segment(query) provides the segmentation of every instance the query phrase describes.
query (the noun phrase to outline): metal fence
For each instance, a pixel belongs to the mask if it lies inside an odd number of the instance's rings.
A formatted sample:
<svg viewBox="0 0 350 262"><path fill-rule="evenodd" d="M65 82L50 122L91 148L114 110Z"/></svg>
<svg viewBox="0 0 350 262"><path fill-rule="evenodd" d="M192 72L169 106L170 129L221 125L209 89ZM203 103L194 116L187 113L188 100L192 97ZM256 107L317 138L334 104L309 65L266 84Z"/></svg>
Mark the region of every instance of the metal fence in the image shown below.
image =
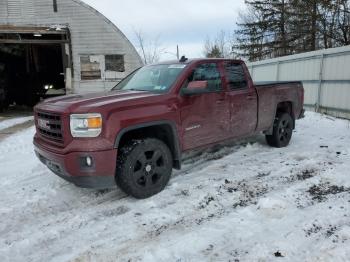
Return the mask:
<svg viewBox="0 0 350 262"><path fill-rule="evenodd" d="M336 48L283 57L256 62L247 64L254 82L275 81L302 81L305 89L305 108L339 117L350 119L350 45L344 47Z"/></svg>

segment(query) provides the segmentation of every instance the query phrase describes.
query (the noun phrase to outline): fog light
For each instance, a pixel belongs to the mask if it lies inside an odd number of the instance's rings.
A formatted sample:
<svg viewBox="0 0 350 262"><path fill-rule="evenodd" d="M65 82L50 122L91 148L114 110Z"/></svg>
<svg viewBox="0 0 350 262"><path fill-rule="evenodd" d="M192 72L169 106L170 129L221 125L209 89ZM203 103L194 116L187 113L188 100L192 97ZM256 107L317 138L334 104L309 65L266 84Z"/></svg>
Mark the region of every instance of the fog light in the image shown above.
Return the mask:
<svg viewBox="0 0 350 262"><path fill-rule="evenodd" d="M89 167L93 166L92 165L92 159L89 155L87 158L86 156L86 165Z"/></svg>

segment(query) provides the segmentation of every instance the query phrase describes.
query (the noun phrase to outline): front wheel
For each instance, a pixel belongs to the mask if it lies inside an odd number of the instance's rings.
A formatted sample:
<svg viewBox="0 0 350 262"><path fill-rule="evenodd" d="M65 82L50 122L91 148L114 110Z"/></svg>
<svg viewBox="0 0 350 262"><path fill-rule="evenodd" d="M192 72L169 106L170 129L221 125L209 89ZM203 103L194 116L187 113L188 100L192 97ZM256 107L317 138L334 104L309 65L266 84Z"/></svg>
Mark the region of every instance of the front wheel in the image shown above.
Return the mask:
<svg viewBox="0 0 350 262"><path fill-rule="evenodd" d="M267 142L270 146L280 148L288 146L289 143L292 137L293 129L293 120L289 113L283 113L279 114L278 114L275 120L273 128L273 134L271 135L266 135L266 140Z"/></svg>
<svg viewBox="0 0 350 262"><path fill-rule="evenodd" d="M151 138L146 139L132 140L119 150L117 162L116 181L117 185L126 193L138 199L142 199L150 197L162 191L168 183L172 172L172 155L169 149L165 143L157 139Z"/></svg>

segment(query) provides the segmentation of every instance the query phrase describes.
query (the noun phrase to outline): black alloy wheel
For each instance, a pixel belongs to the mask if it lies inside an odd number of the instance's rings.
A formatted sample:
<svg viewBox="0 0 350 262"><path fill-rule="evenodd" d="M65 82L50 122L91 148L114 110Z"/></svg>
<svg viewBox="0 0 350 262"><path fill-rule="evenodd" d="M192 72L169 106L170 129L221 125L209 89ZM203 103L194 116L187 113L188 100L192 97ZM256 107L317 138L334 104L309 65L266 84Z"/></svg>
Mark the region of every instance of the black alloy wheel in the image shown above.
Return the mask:
<svg viewBox="0 0 350 262"><path fill-rule="evenodd" d="M172 155L168 147L161 140L151 138L140 140L133 140L122 148L119 153L117 164L116 182L121 189L128 194L136 198L141 198L139 199L147 198L156 194L163 190L169 181L172 171Z"/></svg>
<svg viewBox="0 0 350 262"><path fill-rule="evenodd" d="M277 116L275 120L273 130L273 134L271 135L266 135L266 140L269 145L275 147L280 148L288 146L292 137L294 124L292 117L287 113L282 113Z"/></svg>

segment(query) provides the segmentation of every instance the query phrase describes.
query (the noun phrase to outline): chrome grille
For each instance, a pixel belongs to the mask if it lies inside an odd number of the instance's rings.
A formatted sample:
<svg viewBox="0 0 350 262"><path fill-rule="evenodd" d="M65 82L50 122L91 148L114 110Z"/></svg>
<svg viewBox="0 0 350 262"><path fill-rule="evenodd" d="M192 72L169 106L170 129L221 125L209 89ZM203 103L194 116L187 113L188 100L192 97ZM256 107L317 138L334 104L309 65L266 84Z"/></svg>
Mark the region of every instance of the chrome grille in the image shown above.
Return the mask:
<svg viewBox="0 0 350 262"><path fill-rule="evenodd" d="M38 112L37 115L37 127L40 134L47 139L52 140L56 142L63 143L63 135L62 124L62 120L60 115L50 113Z"/></svg>

